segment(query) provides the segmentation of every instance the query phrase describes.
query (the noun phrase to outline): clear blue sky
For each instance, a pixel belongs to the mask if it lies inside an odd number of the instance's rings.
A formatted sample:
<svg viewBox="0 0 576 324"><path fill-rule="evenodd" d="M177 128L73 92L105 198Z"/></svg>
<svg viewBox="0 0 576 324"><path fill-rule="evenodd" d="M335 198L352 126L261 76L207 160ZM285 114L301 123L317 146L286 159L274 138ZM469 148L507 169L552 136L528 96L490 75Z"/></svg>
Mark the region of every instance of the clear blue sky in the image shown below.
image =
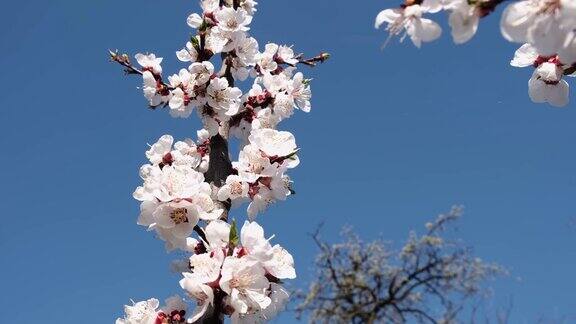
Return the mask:
<svg viewBox="0 0 576 324"><path fill-rule="evenodd" d="M463 46L452 45L447 29L442 39L418 50L409 43L392 42L383 52L379 48L387 35L373 29L373 19L380 9L396 5L396 1L359 0L352 2L295 0L287 2L262 0L251 30L258 40L294 44L297 50L314 55L322 49L334 54L329 63L304 73L313 78L313 113L299 113L281 126L295 133L300 146L302 165L292 173L298 194L258 219L268 231L295 254L300 277L293 284L301 287L309 278L315 250L307 234L325 220L324 236L334 240L341 226L351 223L363 237L398 240L453 204L464 204L467 208L458 233L474 246L478 256L509 266L513 276L495 284L497 304L514 295L513 323L531 323L540 316L574 315L576 307L576 228L570 225L576 214L576 103L563 110L532 104L526 94L530 69L515 69L507 65L516 46L505 42L497 31L498 15L484 20L477 37ZM199 9L195 0L83 1L45 1L21 0L5 2L0 13L0 89L0 124L2 221L0 227L0 318L19 323L112 323L130 298L165 297L179 291L178 276L168 273L169 259L160 242L135 224L139 204L130 195L139 182L138 167L143 163L145 146L167 132L178 138L194 135L199 125L197 119L175 120L165 112L150 112L137 88L141 80L123 76L119 68L107 62L107 48L119 48L129 52L152 51L165 58L165 72L181 68L174 54L191 32L184 22L188 14ZM277 322L288 323L294 321L288 313Z"/></svg>

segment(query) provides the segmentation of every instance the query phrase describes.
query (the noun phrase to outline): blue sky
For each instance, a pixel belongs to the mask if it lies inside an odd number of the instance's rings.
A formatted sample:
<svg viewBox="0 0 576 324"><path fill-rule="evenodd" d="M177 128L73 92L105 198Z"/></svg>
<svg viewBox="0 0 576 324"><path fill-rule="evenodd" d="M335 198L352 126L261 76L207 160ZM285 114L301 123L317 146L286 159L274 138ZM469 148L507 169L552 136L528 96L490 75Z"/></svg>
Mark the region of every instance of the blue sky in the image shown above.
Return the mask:
<svg viewBox="0 0 576 324"><path fill-rule="evenodd" d="M441 39L418 50L409 43L392 42L383 52L379 49L387 34L373 29L373 19L379 10L396 5L395 1L358 0L351 3L299 0L284 2L262 0L251 31L262 44L268 41L295 45L295 50L313 55L324 49L333 55L329 62L313 70L303 69L306 75L314 78L312 114L299 113L280 127L293 132L301 149L301 166L292 173L298 194L259 218L260 223L295 255L299 277L294 286L304 286L310 277L315 250L307 234L325 220L324 236L333 241L344 224L351 224L366 240L380 236L395 242L453 204L465 204L467 213L459 224L459 232L483 259L507 265L513 275L494 284L496 305L514 296L513 323L530 323L542 316L574 315L576 282L576 228L571 225L576 216L576 153L574 149L576 104L562 110L531 103L526 92L531 69L517 70L507 65L516 47L500 38L497 15L485 19L476 38L462 46L452 45L447 29ZM167 132L179 138L194 136L199 124L197 119L176 120L164 112L149 111L137 87L141 80L123 76L119 68L107 62L107 48L119 48L127 52L152 51L165 58L164 70L168 72L181 68L174 55L190 34L184 18L198 9L196 1L178 0L100 1L20 1L4 3L0 16L0 89L0 122L2 222L0 226L0 305L0 317L20 323L112 323L130 298L137 300L155 296L161 299L179 291L178 276L167 271L170 259L160 242L135 224L139 205L130 195L139 182L138 168L144 161L145 146ZM277 322L290 323L293 316L285 314Z"/></svg>

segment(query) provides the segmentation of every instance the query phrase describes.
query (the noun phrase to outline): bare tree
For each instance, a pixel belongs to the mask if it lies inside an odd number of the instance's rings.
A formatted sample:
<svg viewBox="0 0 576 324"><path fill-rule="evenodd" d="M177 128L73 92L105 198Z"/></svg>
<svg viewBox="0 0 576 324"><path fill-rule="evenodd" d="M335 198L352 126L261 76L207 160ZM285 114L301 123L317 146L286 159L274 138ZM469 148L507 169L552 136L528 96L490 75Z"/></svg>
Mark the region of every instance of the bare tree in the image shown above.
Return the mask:
<svg viewBox="0 0 576 324"><path fill-rule="evenodd" d="M488 290L485 284L488 280L506 272L503 268L495 264L486 263L473 255L471 250L460 241L447 239L446 229L462 215L462 207L456 205L449 213L439 215L435 221L426 224L426 232L420 236L414 232L410 233L407 241L400 251L393 251L388 244L381 240L365 243L349 228L344 229L343 234L346 242L332 245L320 239L318 230L312 236L320 251L316 261L317 271L316 278L311 284L308 292L298 294L301 303L296 308L298 316L309 315L310 323L404 323L408 321L422 323L452 323L459 322L458 318L472 301L481 298Z"/></svg>

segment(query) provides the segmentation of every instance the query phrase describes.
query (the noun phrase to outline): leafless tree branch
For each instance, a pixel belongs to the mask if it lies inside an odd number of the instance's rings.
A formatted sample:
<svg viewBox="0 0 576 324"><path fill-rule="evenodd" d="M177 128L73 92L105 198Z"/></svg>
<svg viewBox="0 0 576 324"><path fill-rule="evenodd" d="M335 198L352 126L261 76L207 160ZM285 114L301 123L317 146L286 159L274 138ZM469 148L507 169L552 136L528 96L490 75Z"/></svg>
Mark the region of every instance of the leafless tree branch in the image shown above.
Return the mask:
<svg viewBox="0 0 576 324"><path fill-rule="evenodd" d="M458 317L470 301L483 295L487 281L505 273L504 269L498 265L486 263L472 255L472 251L461 242L447 239L446 230L462 215L462 207L455 206L449 213L441 215L433 222L426 224L425 234L420 236L414 232L410 233L407 241L400 251L394 251L382 240L365 243L348 228L342 232L346 242L330 245L319 237L320 229L311 235L320 251L316 261L317 271L316 278L311 284L308 292L297 292L300 303L296 309L298 316L309 315L310 323L404 323L409 322L443 324L459 322Z"/></svg>

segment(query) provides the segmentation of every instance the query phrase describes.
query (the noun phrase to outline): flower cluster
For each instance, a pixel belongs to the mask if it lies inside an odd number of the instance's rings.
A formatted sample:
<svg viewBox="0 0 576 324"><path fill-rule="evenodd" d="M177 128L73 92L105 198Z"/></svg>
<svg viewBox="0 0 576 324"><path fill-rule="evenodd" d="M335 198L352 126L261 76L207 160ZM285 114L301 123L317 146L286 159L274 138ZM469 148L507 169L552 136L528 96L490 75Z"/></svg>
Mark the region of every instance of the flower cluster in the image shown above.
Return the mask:
<svg viewBox="0 0 576 324"><path fill-rule="evenodd" d="M533 102L548 103L553 106L562 107L568 104L569 100L568 84L562 76L574 76L576 71L576 2L572 0L521 0L508 5L503 12L500 24L501 33L506 40L524 45L517 51L511 65L520 67L533 65L535 72L529 82L529 95ZM398 34L403 40L407 35L418 48L424 42L431 42L440 37L442 31L440 26L432 20L421 17L427 13L435 13L444 10L449 12L449 23L453 40L457 44L465 43L471 39L477 31L480 19L494 11L505 0L407 0L399 8L382 10L376 17L375 27L379 28L382 24L387 23L386 29L391 37Z"/></svg>
<svg viewBox="0 0 576 324"><path fill-rule="evenodd" d="M176 295L169 298L165 301L165 306L159 308L159 301L153 298L135 303L131 306L125 305L125 317L116 319L116 324L177 324L186 322L186 315L187 305L183 299L180 296Z"/></svg>
<svg viewBox="0 0 576 324"><path fill-rule="evenodd" d="M230 315L235 322L256 323L265 321L274 317L278 311L282 309L287 301L288 294L281 284L281 279L294 279L296 275L292 256L279 245L272 246L265 237L263 228L256 223L246 221L239 236L234 223L231 225L223 221L217 220L210 223L205 230L205 240L190 239L188 243L196 253L188 259L191 272L183 272L184 277L180 282L181 287L193 298L197 300L199 305L189 320L193 322L202 317L209 306L222 310L225 314ZM224 295L219 304L214 300L216 295Z"/></svg>
<svg viewBox="0 0 576 324"><path fill-rule="evenodd" d="M238 171L238 175L230 175L226 180L226 184L221 187L218 192L218 200L225 200L229 199L234 203L246 198L251 200L248 209L248 215L252 220L259 213L265 210L267 206L277 200L285 200L292 192L290 184L290 179L285 173L287 169L296 167L300 162L296 154L297 149L294 137L291 133L272 129L256 129L251 132L248 145L244 146L239 155L239 160L233 163L234 168Z"/></svg>
<svg viewBox="0 0 576 324"><path fill-rule="evenodd" d="M146 152L148 163L141 167L140 173L143 183L132 195L141 202L138 223L154 233L164 242L168 251L179 250L193 255L187 261L174 263L183 276L180 285L197 305L192 315L186 315L186 307L174 306L174 299L167 301L168 307L158 310L158 301L153 299L126 307L126 317L116 322L125 324L200 322L221 322L224 314L232 317L233 322L253 323L267 321L282 309L289 296L280 280L296 278L292 255L278 245L272 246L259 225L252 221L273 202L284 200L293 193L287 171L299 165L298 150L294 136L290 132L276 130L279 122L293 115L295 109L310 112L310 80L295 70L299 64L313 66L326 60L329 54L324 53L309 59L295 53L291 46L268 43L261 50L256 39L248 34L256 7L254 0L202 0L202 14L190 14L186 23L197 32L175 55L189 66L164 79L161 58L152 53L135 55L139 67L134 66L127 55L111 52L111 59L123 66L128 74L141 74L143 81L142 92L152 108L166 108L172 117L187 118L195 109L204 126L197 134L197 140L175 141L171 135L161 136ZM227 223L230 210L246 203L248 218L239 235L234 221L231 225ZM238 160L230 161L227 142L231 136L240 141ZM235 81L247 82L249 78L253 80L244 94Z"/></svg>
<svg viewBox="0 0 576 324"><path fill-rule="evenodd" d="M141 201L141 211L138 221L138 225L147 226L149 230L155 230L159 237L166 242L167 250L181 249L186 250L186 240L192 233L194 228L200 220L208 221L218 219L224 212L223 208L212 199L212 188L205 180L203 172L206 172L209 156L206 152L209 139L206 131L200 131L198 145L189 139L175 143L171 135L163 135L146 153L150 163L142 166L139 173L144 183L134 191L134 198Z"/></svg>
<svg viewBox="0 0 576 324"><path fill-rule="evenodd" d="M176 55L180 61L191 63L187 69L181 69L179 73L168 77L169 83L163 82L161 63L163 58L157 58L155 54L139 54L135 56L142 72L144 96L152 107L167 106L172 116L187 118L195 108L204 122L204 126L212 135L222 132L230 131L240 137L246 137L252 128L273 128L282 120L292 115L294 108L310 112L310 80L304 78L303 73L295 73L295 66L299 63L309 64L315 61L324 61L328 56L324 53L311 60L302 60L300 55L296 55L291 47L272 43L266 44L264 50L260 53L258 41L248 34L256 3L252 1L243 1L236 9L226 6L220 7L218 0L206 0L202 2L203 15L194 13L188 17L188 26L198 30L198 35L192 38ZM251 90L245 96L240 89L234 86L234 79L244 81L250 76L255 79ZM208 60L220 53L224 63L219 70Z"/></svg>

